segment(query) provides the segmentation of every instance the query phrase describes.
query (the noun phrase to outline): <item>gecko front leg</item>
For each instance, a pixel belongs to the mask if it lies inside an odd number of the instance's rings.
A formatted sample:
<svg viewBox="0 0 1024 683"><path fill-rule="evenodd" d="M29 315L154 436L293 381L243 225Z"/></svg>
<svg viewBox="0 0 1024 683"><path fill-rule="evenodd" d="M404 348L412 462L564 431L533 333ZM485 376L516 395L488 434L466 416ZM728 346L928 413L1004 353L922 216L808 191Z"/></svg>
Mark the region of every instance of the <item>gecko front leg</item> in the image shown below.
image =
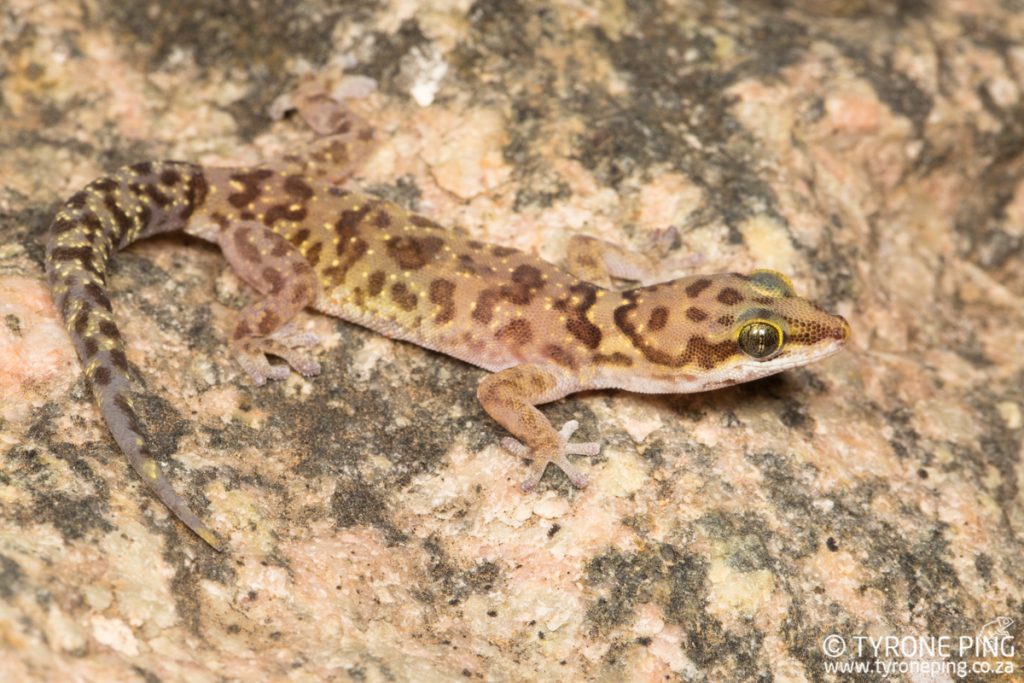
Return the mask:
<svg viewBox="0 0 1024 683"><path fill-rule="evenodd" d="M600 443L570 443L569 439L578 427L578 422L572 419L564 425L561 431L556 431L549 421L535 406L562 398L574 388L551 369L535 365L519 365L496 373L483 379L478 388L477 397L488 414L519 439L504 438L501 445L516 455L533 459L529 477L521 483L522 490L529 491L535 487L543 475L548 463L553 463L565 473L574 486L581 488L587 486L588 478L567 459L569 454L596 455L600 448Z"/></svg>

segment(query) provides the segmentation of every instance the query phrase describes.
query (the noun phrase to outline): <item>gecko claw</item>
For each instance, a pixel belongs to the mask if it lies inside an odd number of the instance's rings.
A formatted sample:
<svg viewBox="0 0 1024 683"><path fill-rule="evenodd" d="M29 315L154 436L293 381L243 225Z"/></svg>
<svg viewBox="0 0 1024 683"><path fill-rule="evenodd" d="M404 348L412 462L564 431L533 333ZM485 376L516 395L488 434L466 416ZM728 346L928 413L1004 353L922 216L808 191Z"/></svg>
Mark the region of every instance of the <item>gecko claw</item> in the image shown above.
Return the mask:
<svg viewBox="0 0 1024 683"><path fill-rule="evenodd" d="M530 475L520 485L521 491L528 492L534 489L541 479L549 463L553 463L562 470L576 488L585 488L589 482L588 477L567 459L566 455L597 455L600 450L600 442L569 443L569 440L579 427L578 420L568 420L558 432L561 444L554 454L531 453L531 449L513 437L504 437L500 443L503 448L518 457L530 458L534 461L530 469Z"/></svg>

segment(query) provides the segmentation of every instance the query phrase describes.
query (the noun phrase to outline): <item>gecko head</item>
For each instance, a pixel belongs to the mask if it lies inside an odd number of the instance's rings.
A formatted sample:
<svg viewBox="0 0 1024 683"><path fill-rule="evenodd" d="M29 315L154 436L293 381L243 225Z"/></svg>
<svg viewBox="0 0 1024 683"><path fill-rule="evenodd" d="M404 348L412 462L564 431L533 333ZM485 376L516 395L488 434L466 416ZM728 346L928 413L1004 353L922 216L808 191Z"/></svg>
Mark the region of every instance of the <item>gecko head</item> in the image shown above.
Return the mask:
<svg viewBox="0 0 1024 683"><path fill-rule="evenodd" d="M837 353L846 345L851 333L850 326L842 316L829 313L810 300L798 297L788 277L774 271L758 270L747 276L732 274L717 276L712 286L717 289L714 301L723 307L723 313L714 320L707 335L735 344L735 351L722 365L723 383L741 382L766 376L791 368L808 364Z"/></svg>
<svg viewBox="0 0 1024 683"><path fill-rule="evenodd" d="M774 271L758 270L748 275L726 274L690 277L625 293L627 303L614 312L616 325L650 365L649 376L657 379L657 390L691 391L716 388L760 378L822 359L841 350L850 338L850 326L841 316L831 314L812 302L798 296L788 278Z"/></svg>

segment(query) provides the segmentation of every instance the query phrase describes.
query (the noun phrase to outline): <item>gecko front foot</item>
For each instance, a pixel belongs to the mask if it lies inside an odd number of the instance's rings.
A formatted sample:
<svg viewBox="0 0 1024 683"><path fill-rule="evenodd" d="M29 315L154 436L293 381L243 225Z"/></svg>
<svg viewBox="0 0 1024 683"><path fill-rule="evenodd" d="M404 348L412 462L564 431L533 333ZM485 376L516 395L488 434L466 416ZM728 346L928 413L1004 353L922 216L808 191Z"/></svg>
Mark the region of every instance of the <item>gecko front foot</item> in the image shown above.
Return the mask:
<svg viewBox="0 0 1024 683"><path fill-rule="evenodd" d="M575 487L582 488L588 485L588 477L568 460L567 455L597 455L600 450L600 442L569 443L569 439L579 427L578 420L568 420L558 433L560 444L553 452L540 452L532 453L529 448L514 438L506 437L501 440L501 446L514 455L533 459L533 464L530 469L530 476L521 483L521 489L525 492L532 490L540 481L549 463L553 463L563 471Z"/></svg>

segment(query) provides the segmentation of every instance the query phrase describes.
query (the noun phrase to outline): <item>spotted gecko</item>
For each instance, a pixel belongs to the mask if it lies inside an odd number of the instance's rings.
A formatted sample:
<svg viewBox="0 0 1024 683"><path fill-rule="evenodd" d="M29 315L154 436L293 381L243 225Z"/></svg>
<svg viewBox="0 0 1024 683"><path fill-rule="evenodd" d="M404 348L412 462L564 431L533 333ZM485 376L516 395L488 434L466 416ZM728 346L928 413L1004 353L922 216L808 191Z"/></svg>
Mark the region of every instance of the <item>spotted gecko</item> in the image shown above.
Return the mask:
<svg viewBox="0 0 1024 683"><path fill-rule="evenodd" d="M364 154L374 134L354 116L306 157L287 157L272 165L244 168L208 168L177 161L139 163L94 181L66 201L50 226L45 267L55 303L73 342L106 423L136 472L175 516L213 548L223 548L218 537L173 490L149 448L146 429L135 408L128 364L106 287L110 253L145 237L180 230L218 245L234 271L260 295L239 313L230 335L230 352L255 385L288 377L291 368L307 377L320 373L320 365L304 349L319 343L314 335L297 331L289 324L300 310L310 308L448 355L492 372L478 383L477 397L488 414L515 436L501 441L509 452L533 460L522 490L534 488L550 462L558 466L576 487L586 486L587 478L566 456L597 454L600 444L569 441L579 424L572 419L557 431L536 407L581 390L615 388L644 393L697 392L749 381L824 358L842 349L851 334L847 321L796 295L788 278L772 271L691 276L657 283L655 268L646 258L601 240L579 235L570 239L565 270L514 248L489 244L452 231L380 198L341 189L333 180ZM612 289L612 277L649 284L621 290ZM267 355L283 358L285 365L270 365Z"/></svg>

